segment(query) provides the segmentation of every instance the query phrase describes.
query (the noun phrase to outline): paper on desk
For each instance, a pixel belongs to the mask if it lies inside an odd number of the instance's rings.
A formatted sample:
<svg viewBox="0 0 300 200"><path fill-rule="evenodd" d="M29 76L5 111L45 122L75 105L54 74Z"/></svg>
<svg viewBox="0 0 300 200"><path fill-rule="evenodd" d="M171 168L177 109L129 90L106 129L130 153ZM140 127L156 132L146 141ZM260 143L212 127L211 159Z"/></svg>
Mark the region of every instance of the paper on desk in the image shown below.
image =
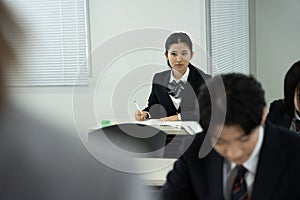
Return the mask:
<svg viewBox="0 0 300 200"><path fill-rule="evenodd" d="M182 128L183 128L191 135L192 135L202 132L203 130L199 123L195 121L183 121L182 124Z"/></svg>
<svg viewBox="0 0 300 200"><path fill-rule="evenodd" d="M202 132L202 130L203 130L198 122L194 121L165 121L154 119L150 119L152 120L147 120L142 122L142 124L148 125L151 126L168 126L179 129L182 128L186 130L190 135L193 135L197 133Z"/></svg>
<svg viewBox="0 0 300 200"><path fill-rule="evenodd" d="M165 121L157 119L149 119L151 120L146 120L141 122L137 122L139 123L151 126L169 126L180 129L182 124L182 121Z"/></svg>

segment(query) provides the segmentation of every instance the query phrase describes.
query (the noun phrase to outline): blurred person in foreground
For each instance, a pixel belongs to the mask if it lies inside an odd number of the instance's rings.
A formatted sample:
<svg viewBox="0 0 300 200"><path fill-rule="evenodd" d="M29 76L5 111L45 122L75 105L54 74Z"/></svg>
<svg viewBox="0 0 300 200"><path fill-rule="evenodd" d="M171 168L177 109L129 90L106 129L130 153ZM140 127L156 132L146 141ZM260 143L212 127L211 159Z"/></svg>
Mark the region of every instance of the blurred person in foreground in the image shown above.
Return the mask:
<svg viewBox="0 0 300 200"><path fill-rule="evenodd" d="M207 84L202 86L199 93L200 123L205 132L197 134L190 147L176 162L172 171L168 174L166 183L161 190L161 199L167 200L224 199L239 200L254 199L300 199L299 183L300 177L300 158L298 155L300 151L300 137L289 130L278 127L270 123L265 124L266 106L263 89L260 84L253 77L240 74L227 74L212 78ZM224 95L220 94L218 88L224 87ZM202 145L206 147L207 155L203 154ZM220 118L223 114L224 119ZM207 137L208 140L203 140Z"/></svg>
<svg viewBox="0 0 300 200"><path fill-rule="evenodd" d="M7 69L12 66L17 59L12 43L6 38L8 31L21 34L21 28L16 24L12 13L8 10L3 1L0 1L0 74L1 78L0 87L0 182L0 199L5 200L13 200L18 199L27 200L74 200L85 199L89 200L96 199L110 199L114 200L121 199L146 199L145 195L139 182L135 176L109 168L92 157L84 147L75 133L71 134L60 131L47 125L40 120L35 119L28 113L24 113L10 103L5 79Z"/></svg>

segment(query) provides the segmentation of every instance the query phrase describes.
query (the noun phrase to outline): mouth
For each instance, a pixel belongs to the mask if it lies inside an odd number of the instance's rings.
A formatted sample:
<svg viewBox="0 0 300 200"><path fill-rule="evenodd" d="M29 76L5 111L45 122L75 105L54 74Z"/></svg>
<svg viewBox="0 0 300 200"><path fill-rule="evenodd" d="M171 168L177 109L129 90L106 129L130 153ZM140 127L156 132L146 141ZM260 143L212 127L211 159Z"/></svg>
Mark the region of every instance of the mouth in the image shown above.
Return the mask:
<svg viewBox="0 0 300 200"><path fill-rule="evenodd" d="M176 67L183 67L183 64L175 64Z"/></svg>

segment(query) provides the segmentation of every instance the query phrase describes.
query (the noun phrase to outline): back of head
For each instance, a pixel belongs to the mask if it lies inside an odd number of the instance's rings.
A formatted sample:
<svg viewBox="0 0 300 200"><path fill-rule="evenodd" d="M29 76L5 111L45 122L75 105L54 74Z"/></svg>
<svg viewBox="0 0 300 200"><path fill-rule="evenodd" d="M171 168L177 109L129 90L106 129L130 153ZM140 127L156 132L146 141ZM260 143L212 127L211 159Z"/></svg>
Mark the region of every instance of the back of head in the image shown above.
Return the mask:
<svg viewBox="0 0 300 200"><path fill-rule="evenodd" d="M295 109L294 102L294 97L296 88L299 88L300 90L300 84L299 86L300 80L300 61L297 61L297 62L293 64L286 74L285 76L284 83L284 100L285 108L288 114L292 117L293 117L294 113L294 107Z"/></svg>
<svg viewBox="0 0 300 200"><path fill-rule="evenodd" d="M232 73L221 75L221 77L217 76L208 81L206 85L204 83L201 88L198 97L200 113L200 123L203 129L207 131L209 127L214 127L218 125L238 125L244 130L245 134L249 134L255 128L261 124L263 112L265 105L264 91L261 86L261 84L252 77L241 74ZM224 116L223 120L217 116ZM223 87L223 92L219 89Z"/></svg>

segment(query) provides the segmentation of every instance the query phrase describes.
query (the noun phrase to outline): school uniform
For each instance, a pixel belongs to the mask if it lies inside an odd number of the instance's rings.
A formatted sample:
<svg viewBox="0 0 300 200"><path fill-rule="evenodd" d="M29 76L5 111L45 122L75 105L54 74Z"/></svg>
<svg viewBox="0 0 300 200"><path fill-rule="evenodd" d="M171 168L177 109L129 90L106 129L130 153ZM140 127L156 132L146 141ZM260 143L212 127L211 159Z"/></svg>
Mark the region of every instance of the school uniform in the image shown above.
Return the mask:
<svg viewBox="0 0 300 200"><path fill-rule="evenodd" d="M289 130L276 126L271 123L267 123L264 128L263 139L258 153L258 157L252 182L250 194L250 199L300 199L299 183L300 177L300 158L298 155L300 151L300 137ZM225 159L221 156L213 149L203 158L199 158L199 151L205 137L205 133L198 133L195 137L190 147L175 163L173 169L167 176L167 181L161 190L160 198L164 200L201 200L199 199L216 200L225 199L226 193L224 187L224 169Z"/></svg>
<svg viewBox="0 0 300 200"><path fill-rule="evenodd" d="M171 80L171 76L172 71L168 70L155 74L152 83L152 90L148 100L148 106L143 110L150 113L151 118L160 118L180 114L181 120L199 120L199 113L197 96L199 87L211 76L206 74L202 71L191 64L189 64L188 69L186 73L188 73L187 79L185 83L183 91L179 101L174 100L170 91L170 82L174 82Z"/></svg>

